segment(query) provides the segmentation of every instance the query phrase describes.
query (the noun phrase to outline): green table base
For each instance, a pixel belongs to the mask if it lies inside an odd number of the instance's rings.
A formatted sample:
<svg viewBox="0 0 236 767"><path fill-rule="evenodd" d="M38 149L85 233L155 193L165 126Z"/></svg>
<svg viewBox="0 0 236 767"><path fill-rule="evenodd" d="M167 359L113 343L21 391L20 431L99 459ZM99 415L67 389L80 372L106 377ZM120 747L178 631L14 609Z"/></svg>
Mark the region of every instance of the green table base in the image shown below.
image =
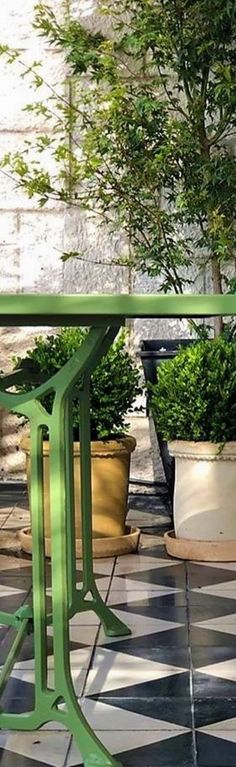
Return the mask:
<svg viewBox="0 0 236 767"><path fill-rule="evenodd" d="M74 691L70 667L69 640L69 619L78 612L92 609L99 617L108 636L122 636L130 633L128 627L118 619L103 601L97 589L93 572L90 433L90 376L100 359L108 350L125 318L140 317L195 317L236 314L236 296L45 296L5 295L0 297L0 325L79 325L88 324L92 327L83 345L57 374L27 394L18 394L6 391L27 375L24 370L0 379L0 406L28 417L31 430L31 494L30 501L32 520L33 568L33 608L24 606L13 615L0 612L0 623L16 627L16 636L0 676L0 690L3 690L27 632L34 631L35 663L35 707L33 711L21 714L0 713L0 727L10 730L34 730L51 721L58 721L70 729L83 758L85 767L120 767L118 763L100 742L84 717ZM81 589L76 588L76 575L73 477L73 440L71 416L72 394L75 383L80 396L81 486L82 533L83 547L83 580ZM44 536L42 430L45 425L49 429L50 451L50 482L52 610L49 615L46 604L46 581ZM50 622L53 627L54 662L54 690L48 688L47 679L48 674L46 642L47 626ZM53 411L49 414L41 404L41 398L50 391L54 392Z"/></svg>
<svg viewBox="0 0 236 767"><path fill-rule="evenodd" d="M69 619L78 612L93 609L99 617L108 636L122 636L130 633L129 629L117 618L103 601L96 586L93 570L92 550L90 458L90 408L89 389L91 372L112 343L119 328L102 327L91 329L86 340L70 361L51 379L31 392L22 395L0 392L0 405L29 418L31 433L31 495L30 499L32 532L33 568L33 611L26 608L14 616L17 633L15 641L0 678L0 686L5 684L27 630L34 630L35 662L35 710L24 715L0 714L0 728L33 730L52 720L61 722L72 731L86 767L117 767L118 762L112 758L93 732L83 715L75 694L71 677L69 647ZM83 586L78 590L76 586L76 569L74 523L73 474L73 437L71 425L71 395L75 382L79 388L81 418L80 425L81 447L81 461L83 565ZM43 426L48 426L50 443L50 485L51 543L52 615L48 614L46 606L46 585L44 535L42 431ZM47 688L47 678L46 628L49 622L53 625L54 669L55 686L53 691ZM54 402L51 415L41 405L40 398L50 390L54 390ZM12 616L0 613L0 623L12 624ZM6 378L1 383L9 386L16 382L17 374ZM63 701L65 708L58 707Z"/></svg>

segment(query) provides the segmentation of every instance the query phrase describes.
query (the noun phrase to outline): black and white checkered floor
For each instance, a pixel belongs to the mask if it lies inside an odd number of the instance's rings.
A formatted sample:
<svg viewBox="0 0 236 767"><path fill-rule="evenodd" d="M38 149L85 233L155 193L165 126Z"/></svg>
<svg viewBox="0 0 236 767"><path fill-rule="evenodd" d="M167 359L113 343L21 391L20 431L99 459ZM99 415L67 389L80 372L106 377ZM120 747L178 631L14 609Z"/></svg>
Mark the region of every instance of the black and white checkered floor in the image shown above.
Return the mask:
<svg viewBox="0 0 236 767"><path fill-rule="evenodd" d="M95 561L99 589L116 612L133 630L129 638L106 639L93 613L84 613L71 621L71 666L75 688L85 714L100 738L125 767L236 767L236 563L202 564L173 561L165 555L158 529L148 526L144 517L142 547L138 554L112 559ZM74 767L82 765L81 757L68 732L53 723L34 733L0 732L0 767ZM4 693L1 703L5 710L17 712L29 710L34 704L34 685L33 638L28 636ZM0 554L0 610L14 611L27 598L31 588L31 560ZM0 631L0 665L4 660L9 649L10 631L2 627ZM48 641L49 665L53 677L52 639L49 630ZM78 581L82 578L78 564ZM6 529L7 522L5 518L2 524Z"/></svg>

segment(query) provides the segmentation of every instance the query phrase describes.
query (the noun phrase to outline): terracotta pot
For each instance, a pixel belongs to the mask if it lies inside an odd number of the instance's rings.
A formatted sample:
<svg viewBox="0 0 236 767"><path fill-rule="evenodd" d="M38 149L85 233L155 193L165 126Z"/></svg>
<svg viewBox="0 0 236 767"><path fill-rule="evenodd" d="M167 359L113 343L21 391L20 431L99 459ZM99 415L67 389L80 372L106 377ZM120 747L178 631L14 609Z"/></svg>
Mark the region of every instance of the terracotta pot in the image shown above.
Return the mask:
<svg viewBox="0 0 236 767"><path fill-rule="evenodd" d="M127 506L130 460L131 452L135 449L136 441L133 436L126 436L122 438L106 442L96 441L91 443L92 471L92 495L93 535L94 539L104 539L106 554L102 553L103 548L100 540L98 547L98 556L109 556L108 545L108 539L111 539L112 553L116 553L115 539L119 540L118 547L120 551L120 540L123 535L126 539L126 554L128 542L127 537L131 534L130 550L134 550L138 543L139 531L127 530L125 523L127 512ZM76 541L77 555L81 557L81 517L80 494L80 443L74 443L74 472ZM43 446L44 496L44 512L45 534L47 553L50 554L50 515L49 492L49 443L44 441ZM26 454L26 462L28 486L30 489L30 472L31 468L30 447L30 438L23 438L21 446ZM23 547L29 551L31 544L31 538L30 531L23 531L23 536L27 537L28 542L22 538ZM134 546L134 535L137 531L136 544Z"/></svg>
<svg viewBox="0 0 236 767"><path fill-rule="evenodd" d="M192 442L177 440L169 443L170 454L175 457L174 519L175 533L176 539L180 538L199 541L217 541L222 542L236 540L236 510L235 506L236 490L236 442L227 442L221 451L221 445L207 442Z"/></svg>

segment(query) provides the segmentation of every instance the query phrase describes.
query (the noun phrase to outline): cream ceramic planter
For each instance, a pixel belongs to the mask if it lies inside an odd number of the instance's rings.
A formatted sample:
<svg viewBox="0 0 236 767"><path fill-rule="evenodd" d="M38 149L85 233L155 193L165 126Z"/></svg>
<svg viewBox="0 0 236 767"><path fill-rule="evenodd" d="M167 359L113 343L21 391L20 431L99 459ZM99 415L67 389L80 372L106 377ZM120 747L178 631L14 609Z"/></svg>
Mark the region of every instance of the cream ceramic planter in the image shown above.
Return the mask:
<svg viewBox="0 0 236 767"><path fill-rule="evenodd" d="M131 436L124 436L123 438L106 442L98 441L91 443L92 474L92 504L93 546L94 556L108 556L127 552L137 549L139 535L139 531L126 528L127 502L131 451L135 450L136 440ZM80 443L74 443L74 475L76 546L77 556L81 557L81 516L80 493ZM51 533L50 528L49 477L49 442L43 442L44 499L44 518L46 549L46 553L50 556ZM27 477L29 490L30 486L31 459L30 454L30 438L25 438L20 445L26 454ZM28 551L32 550L31 530L25 530L20 534L23 548Z"/></svg>
<svg viewBox="0 0 236 767"><path fill-rule="evenodd" d="M236 540L236 442L227 442L220 451L220 445L207 442L190 442L178 440L169 443L170 454L175 457L174 521L176 538L189 539L201 541L219 541Z"/></svg>

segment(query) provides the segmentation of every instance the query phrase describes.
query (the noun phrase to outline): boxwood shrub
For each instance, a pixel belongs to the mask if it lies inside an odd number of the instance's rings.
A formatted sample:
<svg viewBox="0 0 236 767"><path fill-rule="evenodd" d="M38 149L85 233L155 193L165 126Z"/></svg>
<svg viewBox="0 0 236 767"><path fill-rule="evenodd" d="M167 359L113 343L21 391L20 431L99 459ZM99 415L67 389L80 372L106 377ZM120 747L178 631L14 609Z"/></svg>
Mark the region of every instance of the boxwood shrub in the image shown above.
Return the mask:
<svg viewBox="0 0 236 767"><path fill-rule="evenodd" d="M158 369L158 383L151 387L151 406L154 419L158 425L158 429L166 440L170 441L176 439L198 441L209 441L215 443L223 443L236 440L236 343L228 341L221 337L216 339L200 341L190 347L181 349L174 359L163 363Z"/></svg>
<svg viewBox="0 0 236 767"><path fill-rule="evenodd" d="M91 385L91 436L92 440L101 439L106 439L120 435L129 427L125 420L126 413L130 409L136 398L141 393L139 368L127 350L125 344L125 335L123 331L118 337L105 357L103 357L92 376ZM88 331L82 328L63 328L56 335L38 336L32 349L28 350L23 358L19 357L14 359L14 369L27 367L28 362L39 373L39 379L45 380L49 378L59 370L67 362L82 343ZM75 392L73 403L74 440L79 439L79 430L80 410L79 399ZM40 400L47 410L51 412L54 394L50 393ZM28 382L17 386L17 392L24 392L32 390L35 385Z"/></svg>

